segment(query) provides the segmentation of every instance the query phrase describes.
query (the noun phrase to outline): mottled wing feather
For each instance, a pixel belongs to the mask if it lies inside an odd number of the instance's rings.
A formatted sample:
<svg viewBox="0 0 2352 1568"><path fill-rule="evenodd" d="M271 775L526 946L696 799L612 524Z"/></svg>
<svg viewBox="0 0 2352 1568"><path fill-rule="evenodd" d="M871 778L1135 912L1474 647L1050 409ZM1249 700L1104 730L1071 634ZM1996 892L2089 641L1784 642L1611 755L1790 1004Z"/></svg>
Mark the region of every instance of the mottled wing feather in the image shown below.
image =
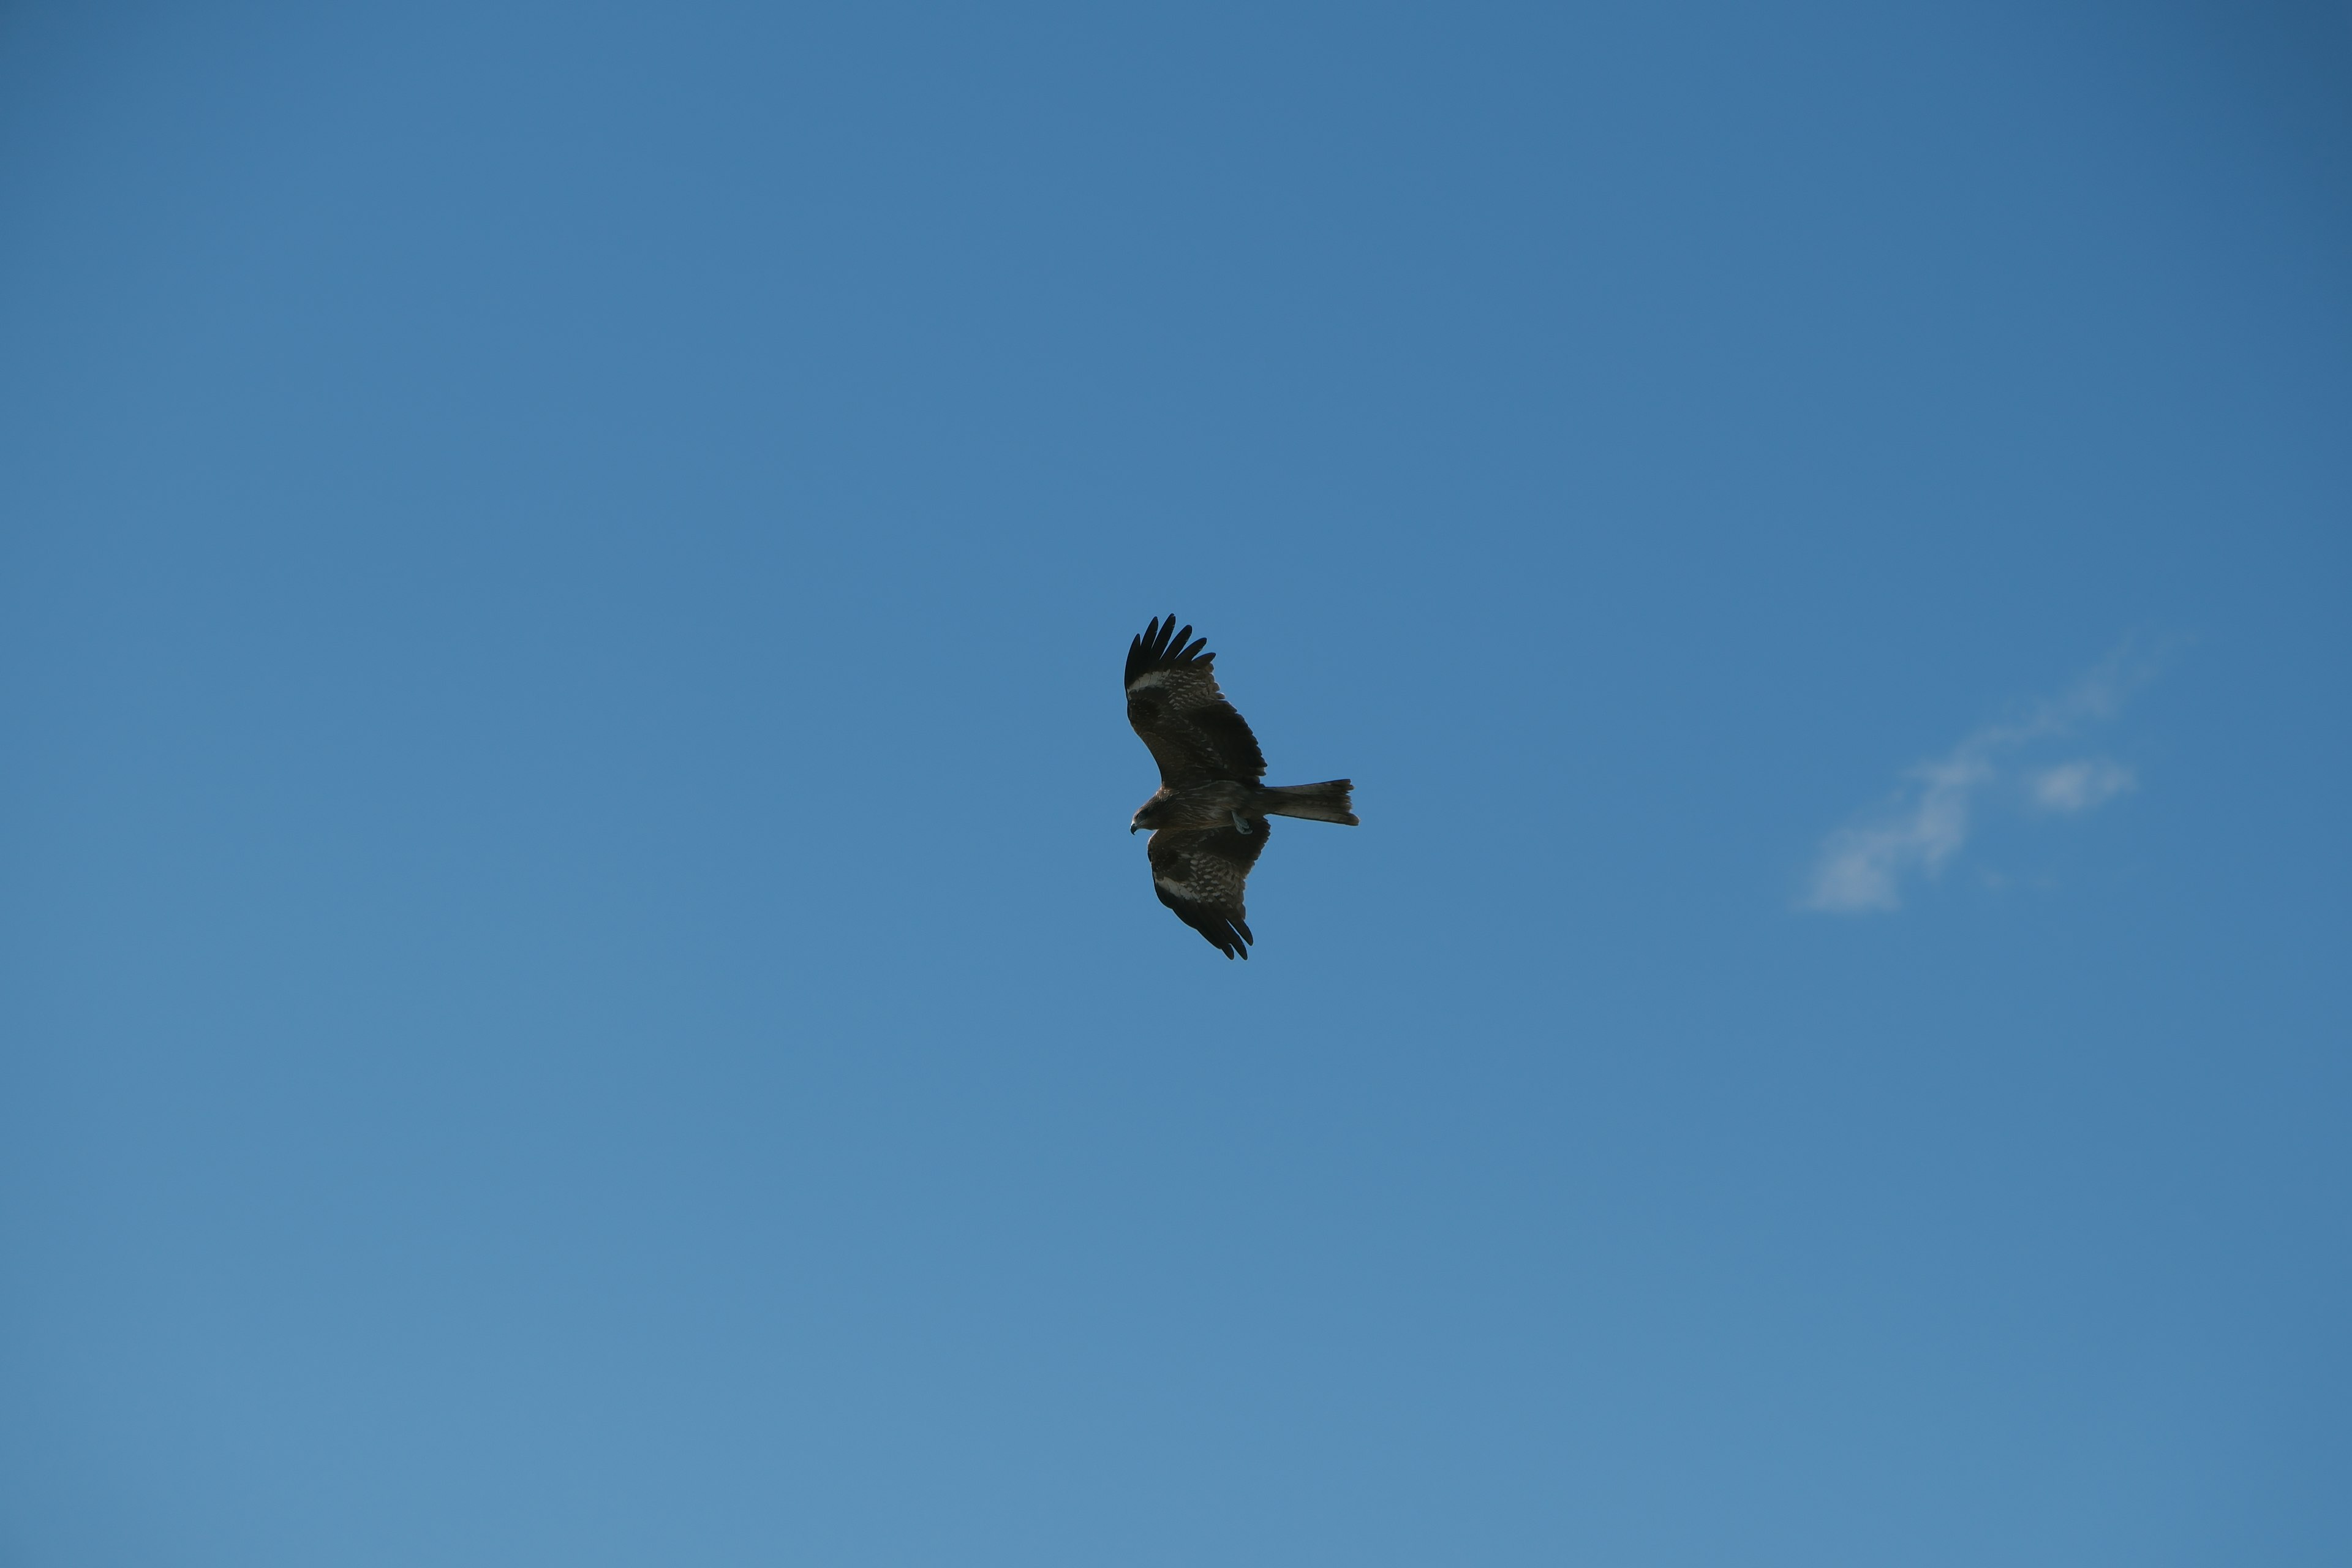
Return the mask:
<svg viewBox="0 0 2352 1568"><path fill-rule="evenodd" d="M1125 674L1129 722L1156 759L1164 786L1181 788L1214 780L1256 781L1265 771L1263 754L1247 723L1223 697L1213 671L1213 653L1203 652L1206 639L1192 639L1190 625L1177 629L1173 616L1157 620L1132 641Z"/></svg>
<svg viewBox="0 0 2352 1568"><path fill-rule="evenodd" d="M1149 839L1148 853L1157 895L1177 916L1230 957L1246 958L1253 937L1245 920L1244 893L1246 878L1267 840L1268 829L1264 819L1251 819L1251 831L1244 835L1231 827L1190 831L1159 830Z"/></svg>

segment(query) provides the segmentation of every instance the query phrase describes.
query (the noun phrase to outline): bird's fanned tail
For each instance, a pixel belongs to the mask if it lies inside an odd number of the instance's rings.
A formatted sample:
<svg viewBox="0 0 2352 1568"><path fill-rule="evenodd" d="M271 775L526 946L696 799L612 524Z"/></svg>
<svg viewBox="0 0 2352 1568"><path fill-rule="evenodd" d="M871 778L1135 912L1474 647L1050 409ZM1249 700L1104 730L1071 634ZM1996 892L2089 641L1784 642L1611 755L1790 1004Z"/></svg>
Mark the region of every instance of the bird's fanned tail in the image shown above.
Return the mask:
<svg viewBox="0 0 2352 1568"><path fill-rule="evenodd" d="M1269 798L1265 809L1270 814L1355 826L1360 823L1352 809L1351 781L1346 779L1296 786L1271 786L1265 792Z"/></svg>

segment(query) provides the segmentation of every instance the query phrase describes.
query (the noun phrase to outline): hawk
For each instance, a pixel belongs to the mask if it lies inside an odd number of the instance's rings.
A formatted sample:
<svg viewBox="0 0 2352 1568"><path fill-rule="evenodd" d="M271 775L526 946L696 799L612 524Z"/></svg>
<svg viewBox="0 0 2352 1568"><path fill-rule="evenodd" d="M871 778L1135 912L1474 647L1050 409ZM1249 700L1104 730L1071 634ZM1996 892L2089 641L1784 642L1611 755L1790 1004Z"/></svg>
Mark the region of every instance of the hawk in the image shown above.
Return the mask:
<svg viewBox="0 0 2352 1568"><path fill-rule="evenodd" d="M1147 854L1158 899L1228 957L1246 959L1254 938L1244 919L1244 885L1267 839L1270 814L1356 826L1348 779L1296 786L1262 786L1265 761L1250 727L1220 690L1204 642L1169 616L1133 639L1124 670L1129 720L1160 766L1161 787L1134 814L1129 831L1152 828Z"/></svg>

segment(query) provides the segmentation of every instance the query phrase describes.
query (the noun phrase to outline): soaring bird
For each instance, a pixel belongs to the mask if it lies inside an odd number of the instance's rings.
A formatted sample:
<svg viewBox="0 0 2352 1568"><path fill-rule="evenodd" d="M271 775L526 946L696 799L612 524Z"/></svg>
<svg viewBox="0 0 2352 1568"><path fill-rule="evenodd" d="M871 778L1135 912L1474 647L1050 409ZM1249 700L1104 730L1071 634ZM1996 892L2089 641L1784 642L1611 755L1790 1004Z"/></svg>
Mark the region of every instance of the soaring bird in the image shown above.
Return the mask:
<svg viewBox="0 0 2352 1568"><path fill-rule="evenodd" d="M1268 816L1278 815L1356 826L1349 780L1274 788L1259 784L1266 766L1251 728L1221 692L1204 643L1170 617L1154 619L1132 642L1124 670L1129 720L1159 764L1161 786L1134 815L1129 832L1150 827L1148 855L1158 899L1228 957L1246 958L1254 938L1244 917L1244 885L1268 837Z"/></svg>

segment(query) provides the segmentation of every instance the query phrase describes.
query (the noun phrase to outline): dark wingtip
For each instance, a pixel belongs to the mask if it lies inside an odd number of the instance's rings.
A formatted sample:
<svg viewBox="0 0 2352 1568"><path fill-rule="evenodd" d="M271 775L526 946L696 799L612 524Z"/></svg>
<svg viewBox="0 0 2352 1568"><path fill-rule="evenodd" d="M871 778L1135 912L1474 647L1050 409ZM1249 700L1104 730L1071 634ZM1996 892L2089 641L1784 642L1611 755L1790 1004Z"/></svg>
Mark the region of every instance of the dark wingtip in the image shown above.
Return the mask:
<svg viewBox="0 0 2352 1568"><path fill-rule="evenodd" d="M1131 683L1136 676L1153 667L1164 654L1164 632L1172 628L1174 622L1172 614L1164 620L1156 616L1148 624L1146 630L1132 639L1123 675L1123 685Z"/></svg>
<svg viewBox="0 0 2352 1568"><path fill-rule="evenodd" d="M1181 917L1230 960L1235 958L1247 959L1249 943L1255 940L1249 933L1245 923L1234 919L1189 912L1172 904Z"/></svg>
<svg viewBox="0 0 2352 1568"><path fill-rule="evenodd" d="M1131 683L1137 676L1153 669L1209 663L1215 655L1204 652L1206 637L1194 638L1192 626L1180 626L1172 613L1163 617L1153 617L1144 632L1131 641L1124 675L1125 683Z"/></svg>

